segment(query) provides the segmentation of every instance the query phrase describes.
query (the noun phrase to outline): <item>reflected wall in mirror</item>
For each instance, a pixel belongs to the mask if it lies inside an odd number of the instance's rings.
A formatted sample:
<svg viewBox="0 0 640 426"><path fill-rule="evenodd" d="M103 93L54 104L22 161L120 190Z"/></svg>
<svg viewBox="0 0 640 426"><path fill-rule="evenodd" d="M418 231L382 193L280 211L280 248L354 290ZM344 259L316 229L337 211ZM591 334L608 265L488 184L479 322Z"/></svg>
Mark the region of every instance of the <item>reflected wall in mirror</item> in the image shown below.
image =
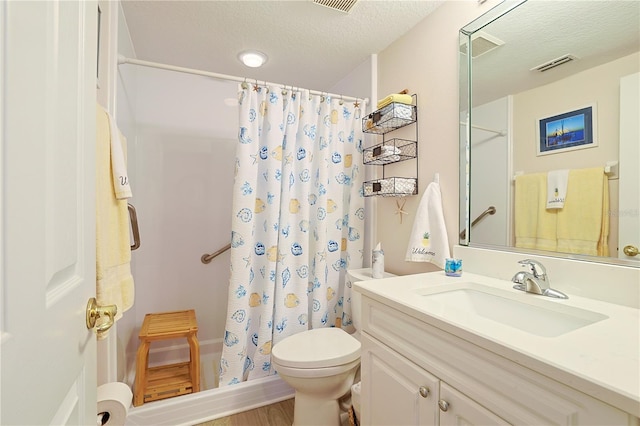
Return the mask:
<svg viewBox="0 0 640 426"><path fill-rule="evenodd" d="M460 30L460 243L464 245L513 249L577 258L587 255L589 260L640 266L640 256L625 254L624 247L640 247L640 88L640 1L566 1L521 0L504 2ZM586 124L572 128L568 113L592 106L593 142L581 144ZM547 209L545 202L555 198L561 209ZM470 224L491 207L495 207L496 212ZM590 202L586 195L594 190L599 202ZM541 122L554 124L541 132ZM558 143L564 145L572 149L555 149ZM547 188L547 181L560 183ZM592 228L598 219L596 236ZM598 175L593 168L602 168Z"/></svg>

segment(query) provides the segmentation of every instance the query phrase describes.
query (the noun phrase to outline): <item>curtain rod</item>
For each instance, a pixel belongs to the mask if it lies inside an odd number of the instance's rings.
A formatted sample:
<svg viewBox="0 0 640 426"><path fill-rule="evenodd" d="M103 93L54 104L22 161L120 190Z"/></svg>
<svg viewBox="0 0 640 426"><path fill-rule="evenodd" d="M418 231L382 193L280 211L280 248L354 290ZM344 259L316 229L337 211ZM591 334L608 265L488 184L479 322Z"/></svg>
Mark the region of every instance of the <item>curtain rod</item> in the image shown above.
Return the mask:
<svg viewBox="0 0 640 426"><path fill-rule="evenodd" d="M173 71L191 74L209 77L225 80L234 81L241 83L245 82L251 84L252 80L261 85L265 86L269 85L278 86L282 88L293 87L282 84L263 81L262 85L259 80L251 79L211 72L188 68L141 60L132 58L128 58L120 55L118 57L118 64L128 64L137 65ZM313 90L308 90L312 94L329 96L333 98L339 98L346 101L363 101L368 104L368 98L359 98L348 96L346 96Z"/></svg>

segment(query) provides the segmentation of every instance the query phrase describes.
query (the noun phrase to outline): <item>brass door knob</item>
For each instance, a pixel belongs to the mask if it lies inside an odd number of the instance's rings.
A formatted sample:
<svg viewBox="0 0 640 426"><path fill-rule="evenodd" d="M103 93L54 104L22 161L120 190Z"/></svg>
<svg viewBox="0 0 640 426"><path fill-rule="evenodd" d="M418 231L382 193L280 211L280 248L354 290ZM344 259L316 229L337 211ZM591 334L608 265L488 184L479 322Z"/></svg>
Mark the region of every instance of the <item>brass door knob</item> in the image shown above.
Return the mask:
<svg viewBox="0 0 640 426"><path fill-rule="evenodd" d="M638 247L636 247L632 245L628 245L623 248L623 250L624 254L628 256L633 256L631 257L638 255L639 252Z"/></svg>
<svg viewBox="0 0 640 426"><path fill-rule="evenodd" d="M100 318L107 317L107 321L99 325L95 330L99 333L107 331L114 323L114 319L117 312L117 306L115 305L98 306L95 298L90 298L87 304L86 315L86 325L89 330L93 329L96 325L98 319Z"/></svg>

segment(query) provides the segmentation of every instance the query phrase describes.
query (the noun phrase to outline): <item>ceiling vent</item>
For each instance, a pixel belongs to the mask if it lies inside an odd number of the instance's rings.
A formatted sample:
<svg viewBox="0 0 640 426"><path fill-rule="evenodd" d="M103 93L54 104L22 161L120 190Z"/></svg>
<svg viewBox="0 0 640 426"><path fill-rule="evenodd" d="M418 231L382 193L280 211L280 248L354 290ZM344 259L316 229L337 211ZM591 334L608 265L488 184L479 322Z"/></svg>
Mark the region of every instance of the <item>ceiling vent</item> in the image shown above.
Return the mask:
<svg viewBox="0 0 640 426"><path fill-rule="evenodd" d="M349 13L358 0L313 0L313 3L330 8L336 10L346 13Z"/></svg>
<svg viewBox="0 0 640 426"><path fill-rule="evenodd" d="M568 54L562 56L534 67L529 70L532 71L544 72L551 69L561 65L578 59L576 56Z"/></svg>
<svg viewBox="0 0 640 426"><path fill-rule="evenodd" d="M476 58L504 44L504 41L501 40L484 32L480 31L475 33L471 37L471 47L472 57ZM465 43L460 45L460 52L467 55L467 44Z"/></svg>

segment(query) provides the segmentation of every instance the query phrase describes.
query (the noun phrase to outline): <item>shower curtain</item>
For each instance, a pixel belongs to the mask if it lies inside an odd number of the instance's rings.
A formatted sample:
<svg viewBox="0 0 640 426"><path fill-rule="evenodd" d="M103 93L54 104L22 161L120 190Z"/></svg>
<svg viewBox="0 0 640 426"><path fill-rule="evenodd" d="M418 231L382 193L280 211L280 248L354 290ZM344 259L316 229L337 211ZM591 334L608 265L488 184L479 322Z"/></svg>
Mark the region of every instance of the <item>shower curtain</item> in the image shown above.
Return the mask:
<svg viewBox="0 0 640 426"><path fill-rule="evenodd" d="M364 108L363 101L348 102L326 96L311 95L305 90L288 91L281 88L252 86L242 83L239 95L240 116L232 213L231 267L226 326L220 366L220 386L228 385L272 374L270 348L287 336L312 328L350 325L350 288L344 288L345 269L363 267L364 200L362 192L362 141L361 112Z"/></svg>

